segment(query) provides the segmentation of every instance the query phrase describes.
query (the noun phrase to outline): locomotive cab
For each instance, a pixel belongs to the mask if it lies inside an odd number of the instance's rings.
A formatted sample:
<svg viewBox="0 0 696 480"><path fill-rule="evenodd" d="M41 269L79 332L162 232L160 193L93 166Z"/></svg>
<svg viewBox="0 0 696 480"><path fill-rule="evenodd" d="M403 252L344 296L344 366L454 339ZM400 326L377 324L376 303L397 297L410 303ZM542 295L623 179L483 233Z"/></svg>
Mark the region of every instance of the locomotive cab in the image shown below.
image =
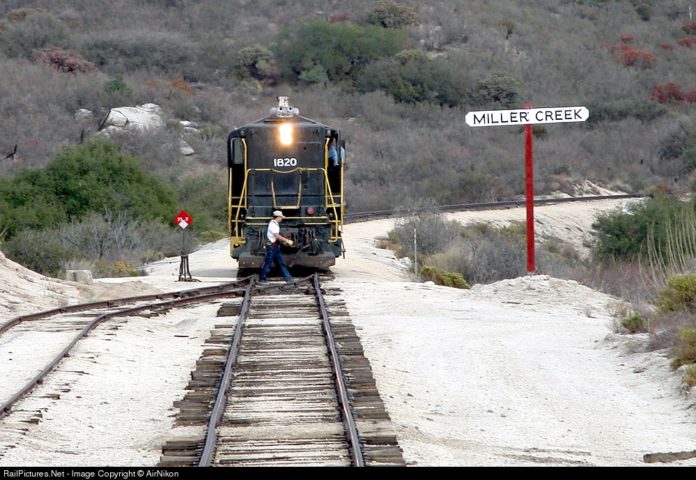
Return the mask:
<svg viewBox="0 0 696 480"><path fill-rule="evenodd" d="M269 116L235 130L228 137L228 216L232 257L238 260L239 269L259 268L264 261L266 244L265 232L274 210L281 210L285 218L281 226L282 235L293 240L293 247L283 247L283 255L289 267L298 266L325 269L335 264L335 259L343 253L342 232L344 210L343 179L345 148L339 131L331 127L300 116L298 109L288 106L287 97L279 97L279 106L272 108Z"/></svg>

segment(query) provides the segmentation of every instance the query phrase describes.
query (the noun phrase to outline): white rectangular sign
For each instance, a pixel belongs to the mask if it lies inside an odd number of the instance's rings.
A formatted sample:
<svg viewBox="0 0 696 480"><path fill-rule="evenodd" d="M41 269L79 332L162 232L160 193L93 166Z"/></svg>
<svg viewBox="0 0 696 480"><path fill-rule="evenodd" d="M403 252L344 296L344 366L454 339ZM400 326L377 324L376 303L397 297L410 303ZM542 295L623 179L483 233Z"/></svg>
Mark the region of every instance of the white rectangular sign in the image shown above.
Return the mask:
<svg viewBox="0 0 696 480"><path fill-rule="evenodd" d="M472 127L493 126L520 125L530 124L553 123L578 122L587 120L589 116L589 112L587 108L583 106L577 106L573 107L561 107L507 110L490 111L468 112L465 118L466 124Z"/></svg>

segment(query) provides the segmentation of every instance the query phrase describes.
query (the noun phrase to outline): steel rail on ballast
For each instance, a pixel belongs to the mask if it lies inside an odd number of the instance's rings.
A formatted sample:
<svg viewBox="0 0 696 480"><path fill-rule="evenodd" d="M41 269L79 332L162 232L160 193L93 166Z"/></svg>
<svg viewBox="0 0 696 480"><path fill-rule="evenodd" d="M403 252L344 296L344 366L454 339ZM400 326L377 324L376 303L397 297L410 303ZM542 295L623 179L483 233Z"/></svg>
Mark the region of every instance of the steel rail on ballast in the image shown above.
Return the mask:
<svg viewBox="0 0 696 480"><path fill-rule="evenodd" d="M144 301L184 298L201 294L220 292L229 289L237 288L249 282L251 277L247 277L242 279L214 286L171 292L119 298L111 300L78 304L56 308L31 314L22 315L9 320L0 326L0 335L4 333L11 328L21 323L29 321L38 320L61 314L72 313L101 308L108 308L131 304Z"/></svg>
<svg viewBox="0 0 696 480"><path fill-rule="evenodd" d="M450 212L492 209L500 209L518 207L526 205L526 200L511 200L506 201L478 203L458 204L445 205L421 208L417 208L409 211L389 210L384 210L368 212L345 213L345 223L350 223L368 220L389 218L431 211ZM606 200L613 200L632 199L650 197L650 195L638 194L623 194L619 195L609 195L563 198L534 199L535 206L579 202L586 202Z"/></svg>
<svg viewBox="0 0 696 480"><path fill-rule="evenodd" d="M227 356L225 367L211 415L207 431L203 450L198 465L200 467L207 467L212 464L217 438L217 428L223 415L226 404L227 391L232 377L232 368L236 363L244 325L249 309L251 298L251 291L255 282L252 278L245 290L244 296L234 334Z"/></svg>
<svg viewBox="0 0 696 480"><path fill-rule="evenodd" d="M133 315L148 310L159 310L166 309L228 296L232 294L240 293L242 289L222 289L224 290L211 293L206 293L199 295L194 295L162 302L144 305L103 314L99 316L86 325L76 337L38 374L33 378L21 389L0 406L0 418L8 414L13 405L29 392L37 385L43 382L43 379L59 364L61 360L67 356L74 346L88 334L92 330L105 321L117 317ZM229 283L225 285L242 284L247 281L249 286L253 281L250 277L241 281ZM220 286L209 288L218 289Z"/></svg>
<svg viewBox="0 0 696 480"><path fill-rule="evenodd" d="M347 385L330 321L328 312L325 301L321 292L319 280L319 276L316 272L313 276L313 285L320 310L326 339L329 349L330 356L335 379L335 385L344 423L346 427L346 432L349 443L354 466L359 467L365 466L365 462L356 423L352 411L348 392Z"/></svg>

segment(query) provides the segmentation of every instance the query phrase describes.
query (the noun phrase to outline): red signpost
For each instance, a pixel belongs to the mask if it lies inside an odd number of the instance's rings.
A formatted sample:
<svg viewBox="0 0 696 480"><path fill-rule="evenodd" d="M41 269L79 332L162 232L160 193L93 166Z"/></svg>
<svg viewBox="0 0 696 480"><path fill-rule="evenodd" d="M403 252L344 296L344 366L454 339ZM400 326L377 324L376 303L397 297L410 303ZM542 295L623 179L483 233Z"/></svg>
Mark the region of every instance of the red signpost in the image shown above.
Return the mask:
<svg viewBox="0 0 696 480"><path fill-rule="evenodd" d="M185 229L193 223L193 220L186 210L182 210L173 219L174 223L180 227L182 232L182 240L181 259L179 275L179 281L196 281L192 276L189 269L188 255L186 254L185 237Z"/></svg>
<svg viewBox="0 0 696 480"><path fill-rule="evenodd" d="M533 109L531 103L526 103L523 110L510 110L467 112L465 120L470 127L519 125L524 125L525 139L525 166L527 245L527 272L531 274L536 271L535 264L534 202L533 151L533 124L544 123L560 123L586 121L589 116L589 111L585 106L575 107L557 107Z"/></svg>
<svg viewBox="0 0 696 480"><path fill-rule="evenodd" d="M525 167L526 189L526 204L527 250L527 273L533 273L536 271L535 264L535 244L534 221L534 187L533 164L533 124L527 124L524 126L525 136ZM526 103L523 108L532 109L532 104Z"/></svg>

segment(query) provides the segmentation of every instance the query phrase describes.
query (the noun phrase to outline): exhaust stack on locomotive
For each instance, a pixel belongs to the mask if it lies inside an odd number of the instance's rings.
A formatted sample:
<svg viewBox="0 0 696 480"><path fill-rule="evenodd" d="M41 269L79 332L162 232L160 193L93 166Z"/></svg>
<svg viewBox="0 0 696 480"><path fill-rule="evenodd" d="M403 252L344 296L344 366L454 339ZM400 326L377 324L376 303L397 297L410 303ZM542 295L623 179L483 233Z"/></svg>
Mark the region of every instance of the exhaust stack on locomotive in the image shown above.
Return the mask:
<svg viewBox="0 0 696 480"><path fill-rule="evenodd" d="M298 266L325 269L335 264L335 259L344 252L341 236L345 209L344 189L344 144L339 131L331 127L300 116L297 108L290 106L287 97L278 97L278 106L270 109L269 116L234 130L228 137L228 223L231 240L231 256L238 260L240 270L260 267L265 257L265 230L274 210L281 210L285 216L281 233L294 241L293 247L284 247L283 255L289 267Z"/></svg>

